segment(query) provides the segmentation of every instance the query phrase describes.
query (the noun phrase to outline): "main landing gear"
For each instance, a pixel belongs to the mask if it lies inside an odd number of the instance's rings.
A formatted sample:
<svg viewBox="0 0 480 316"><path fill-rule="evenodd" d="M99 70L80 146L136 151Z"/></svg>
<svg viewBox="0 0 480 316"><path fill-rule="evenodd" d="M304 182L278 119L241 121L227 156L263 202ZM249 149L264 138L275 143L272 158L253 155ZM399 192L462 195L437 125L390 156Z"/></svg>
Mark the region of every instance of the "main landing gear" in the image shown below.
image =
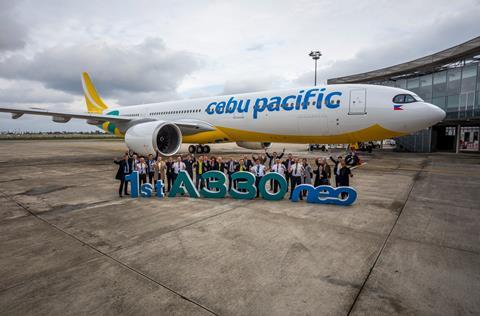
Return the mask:
<svg viewBox="0 0 480 316"><path fill-rule="evenodd" d="M198 153L196 154L205 153L209 153L210 151L210 146L208 145L191 145L188 147L189 153L192 153L190 154Z"/></svg>

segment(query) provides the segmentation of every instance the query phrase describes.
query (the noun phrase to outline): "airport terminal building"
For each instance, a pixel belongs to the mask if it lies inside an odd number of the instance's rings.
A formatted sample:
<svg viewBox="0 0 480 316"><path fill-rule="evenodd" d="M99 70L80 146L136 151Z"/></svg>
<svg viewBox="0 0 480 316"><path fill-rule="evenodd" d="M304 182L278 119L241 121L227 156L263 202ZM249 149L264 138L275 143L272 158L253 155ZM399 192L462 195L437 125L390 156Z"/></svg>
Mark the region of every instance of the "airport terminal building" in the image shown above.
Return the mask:
<svg viewBox="0 0 480 316"><path fill-rule="evenodd" d="M417 94L426 101L434 104L445 110L447 114L445 120L430 128L407 136L399 137L397 141L397 149L405 151L420 152L445 151L456 152L480 152L479 144L480 124L480 36L469 41L428 56L393 66L364 73L342 77L329 79L328 84L363 83L385 85L407 89Z"/></svg>

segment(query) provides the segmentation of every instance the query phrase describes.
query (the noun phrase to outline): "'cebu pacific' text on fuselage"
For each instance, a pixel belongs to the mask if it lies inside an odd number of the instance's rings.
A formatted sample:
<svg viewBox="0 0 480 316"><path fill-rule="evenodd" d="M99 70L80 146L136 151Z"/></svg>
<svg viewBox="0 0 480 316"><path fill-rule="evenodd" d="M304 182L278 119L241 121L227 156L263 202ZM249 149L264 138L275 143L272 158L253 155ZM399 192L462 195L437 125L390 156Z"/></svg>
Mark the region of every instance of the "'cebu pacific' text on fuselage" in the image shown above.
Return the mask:
<svg viewBox="0 0 480 316"><path fill-rule="evenodd" d="M310 106L314 106L318 109L322 109L322 104L324 104L326 108L333 109L340 107L340 100L333 102L332 98L341 96L343 92L335 91L326 91L326 88L317 89L317 88L306 90L299 90L296 95L288 95L283 97L275 96L269 98L265 97L259 97L254 101L248 98L240 98L238 99L233 96L226 100L212 102L207 105L205 112L210 115L219 114L249 113L251 104L252 104L253 119L257 119L259 114L265 110L270 112L277 111L306 110Z"/></svg>

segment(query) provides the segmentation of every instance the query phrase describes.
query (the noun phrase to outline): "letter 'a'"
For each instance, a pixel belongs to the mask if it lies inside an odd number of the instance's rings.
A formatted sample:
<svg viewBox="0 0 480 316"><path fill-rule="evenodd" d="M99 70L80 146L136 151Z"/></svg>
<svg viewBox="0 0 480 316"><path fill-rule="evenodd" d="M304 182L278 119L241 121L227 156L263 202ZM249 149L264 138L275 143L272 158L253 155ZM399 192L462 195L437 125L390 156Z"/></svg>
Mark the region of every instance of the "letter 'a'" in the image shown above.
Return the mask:
<svg viewBox="0 0 480 316"><path fill-rule="evenodd" d="M188 194L190 197L195 198L199 198L200 196L199 192L198 191L195 187L189 175L186 171L182 170L183 171L180 171L176 178L174 183L168 195L168 197L174 197L178 194Z"/></svg>

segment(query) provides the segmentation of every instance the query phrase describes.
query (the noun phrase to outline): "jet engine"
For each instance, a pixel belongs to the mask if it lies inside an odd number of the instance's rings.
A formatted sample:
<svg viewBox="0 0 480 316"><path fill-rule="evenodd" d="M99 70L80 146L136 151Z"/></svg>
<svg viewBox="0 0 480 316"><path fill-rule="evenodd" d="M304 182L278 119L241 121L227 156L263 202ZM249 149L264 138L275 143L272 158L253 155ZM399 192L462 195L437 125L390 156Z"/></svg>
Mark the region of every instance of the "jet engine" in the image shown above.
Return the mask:
<svg viewBox="0 0 480 316"><path fill-rule="evenodd" d="M164 156L170 156L176 154L180 148L182 141L182 135L178 126L172 123L163 121L151 121L149 122L139 123L128 128L125 134L125 142L128 148L141 155L146 155L151 154L155 155L157 151Z"/></svg>
<svg viewBox="0 0 480 316"><path fill-rule="evenodd" d="M251 150L262 149L267 149L271 147L271 143L267 142L237 142L236 144L240 147L247 149L253 149Z"/></svg>

